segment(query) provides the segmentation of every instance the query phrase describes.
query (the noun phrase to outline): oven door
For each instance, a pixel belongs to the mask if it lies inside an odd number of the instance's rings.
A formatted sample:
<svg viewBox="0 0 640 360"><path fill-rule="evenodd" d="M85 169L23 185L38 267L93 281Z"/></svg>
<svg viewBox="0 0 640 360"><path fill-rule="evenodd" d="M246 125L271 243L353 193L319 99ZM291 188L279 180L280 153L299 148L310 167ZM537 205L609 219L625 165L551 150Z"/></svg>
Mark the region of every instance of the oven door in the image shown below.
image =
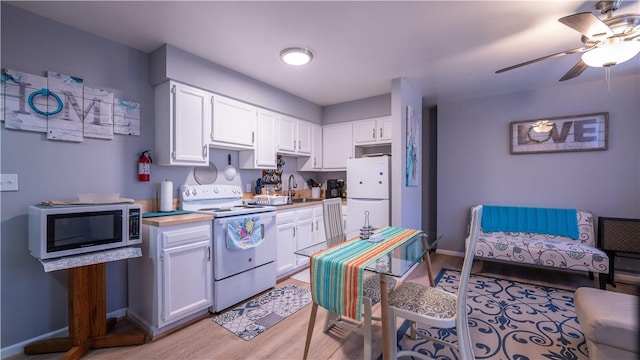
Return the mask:
<svg viewBox="0 0 640 360"><path fill-rule="evenodd" d="M276 260L276 241L275 212L265 212L247 215L233 216L221 218L214 218L213 229L213 250L214 280L218 281L268 263ZM227 245L230 229L235 224L242 223L251 219L257 228L259 226L262 233L262 240L259 244L249 248L240 250L233 246Z"/></svg>

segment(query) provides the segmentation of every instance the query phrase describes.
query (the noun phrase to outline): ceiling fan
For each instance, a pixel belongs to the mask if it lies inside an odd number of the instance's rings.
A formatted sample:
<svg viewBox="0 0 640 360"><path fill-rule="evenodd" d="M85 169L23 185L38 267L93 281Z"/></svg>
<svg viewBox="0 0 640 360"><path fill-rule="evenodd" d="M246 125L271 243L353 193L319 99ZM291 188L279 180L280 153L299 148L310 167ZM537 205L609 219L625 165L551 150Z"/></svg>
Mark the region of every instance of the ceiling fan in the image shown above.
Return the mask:
<svg viewBox="0 0 640 360"><path fill-rule="evenodd" d="M619 8L622 0L597 1L595 9L606 15L606 19L601 19L590 12L584 12L562 17L558 21L582 34L581 40L585 46L556 53L497 70L496 73L500 73L545 60L577 53L582 53L581 58L559 81L564 81L577 77L590 66L610 68L611 66L625 62L636 56L640 51L640 14L628 14L613 16L613 11Z"/></svg>

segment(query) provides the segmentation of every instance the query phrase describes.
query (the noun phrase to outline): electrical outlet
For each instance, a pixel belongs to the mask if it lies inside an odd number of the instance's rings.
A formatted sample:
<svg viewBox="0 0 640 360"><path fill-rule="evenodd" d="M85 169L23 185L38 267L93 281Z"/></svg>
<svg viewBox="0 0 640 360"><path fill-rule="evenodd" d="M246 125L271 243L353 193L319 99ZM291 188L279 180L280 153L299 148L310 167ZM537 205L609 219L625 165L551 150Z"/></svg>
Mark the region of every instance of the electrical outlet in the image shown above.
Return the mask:
<svg viewBox="0 0 640 360"><path fill-rule="evenodd" d="M19 190L18 183L18 175L16 174L0 174L0 191L17 191Z"/></svg>

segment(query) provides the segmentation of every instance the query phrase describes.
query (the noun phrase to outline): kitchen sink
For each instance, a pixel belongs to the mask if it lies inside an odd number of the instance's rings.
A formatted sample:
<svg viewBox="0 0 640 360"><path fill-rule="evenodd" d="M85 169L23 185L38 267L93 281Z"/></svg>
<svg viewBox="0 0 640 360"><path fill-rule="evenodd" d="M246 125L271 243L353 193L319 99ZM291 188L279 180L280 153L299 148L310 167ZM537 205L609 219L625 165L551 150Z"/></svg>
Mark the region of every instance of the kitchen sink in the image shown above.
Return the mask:
<svg viewBox="0 0 640 360"><path fill-rule="evenodd" d="M298 203L315 202L319 202L323 200L324 199L316 198L318 199L312 198L297 198L292 200L292 201L294 204Z"/></svg>

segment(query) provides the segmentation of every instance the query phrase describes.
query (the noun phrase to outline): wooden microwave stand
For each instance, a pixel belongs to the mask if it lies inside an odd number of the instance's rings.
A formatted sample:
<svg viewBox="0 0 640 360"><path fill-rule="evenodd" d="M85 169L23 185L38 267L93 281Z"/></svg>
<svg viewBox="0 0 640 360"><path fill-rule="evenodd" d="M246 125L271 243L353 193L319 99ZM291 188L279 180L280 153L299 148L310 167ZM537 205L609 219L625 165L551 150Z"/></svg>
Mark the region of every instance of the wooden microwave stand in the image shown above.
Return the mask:
<svg viewBox="0 0 640 360"><path fill-rule="evenodd" d="M69 336L38 341L25 346L24 353L28 355L56 352L66 352L61 359L78 359L90 349L144 344L146 340L145 334L137 330L120 334L107 334L116 323L116 318L106 319L106 262L141 256L140 248L122 248L77 256L73 257L47 261L41 261L45 267L45 271L68 269L68 304Z"/></svg>

